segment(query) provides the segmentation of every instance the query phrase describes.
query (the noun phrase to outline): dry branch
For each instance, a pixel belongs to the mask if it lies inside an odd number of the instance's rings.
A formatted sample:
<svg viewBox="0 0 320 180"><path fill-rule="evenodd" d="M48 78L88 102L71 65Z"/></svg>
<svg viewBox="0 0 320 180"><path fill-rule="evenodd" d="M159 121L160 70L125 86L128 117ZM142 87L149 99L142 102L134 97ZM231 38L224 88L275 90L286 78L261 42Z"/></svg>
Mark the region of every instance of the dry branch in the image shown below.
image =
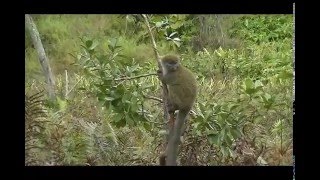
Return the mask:
<svg viewBox="0 0 320 180"><path fill-rule="evenodd" d="M143 17L149 33L150 34L150 38L152 43L155 56L158 64L158 68L161 69L162 69L161 64L160 62L161 58L158 52L156 44L153 36L152 29L151 29L147 15L143 14L142 15ZM167 105L168 105L168 89L165 83L164 82L160 82L162 83L163 100L163 104L164 120L163 122L169 122L169 118L170 118ZM171 133L169 132L164 141L166 142L164 144L166 145L170 137L168 136L173 133ZM170 129L168 124L165 124L165 129ZM161 160L161 154L160 156L160 162ZM160 163L161 165L161 162Z"/></svg>

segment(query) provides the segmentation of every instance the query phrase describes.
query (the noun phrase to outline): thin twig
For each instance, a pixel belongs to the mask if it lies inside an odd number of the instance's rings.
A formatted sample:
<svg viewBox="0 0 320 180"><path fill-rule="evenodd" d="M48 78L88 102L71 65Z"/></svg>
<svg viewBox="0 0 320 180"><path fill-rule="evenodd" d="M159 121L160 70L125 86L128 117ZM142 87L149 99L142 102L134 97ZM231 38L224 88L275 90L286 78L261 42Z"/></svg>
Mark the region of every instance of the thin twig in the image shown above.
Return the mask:
<svg viewBox="0 0 320 180"><path fill-rule="evenodd" d="M144 14L141 15L144 17L145 21L146 24L148 28L147 28L149 32L151 39L153 47L154 52L158 62L159 65L160 63L160 56L157 49L155 41L153 37L152 32L147 16ZM160 64L159 67L161 66Z"/></svg>
<svg viewBox="0 0 320 180"><path fill-rule="evenodd" d="M161 64L160 62L161 58L157 50L156 44L154 39L150 25L148 19L147 15L143 14L142 15L145 21L145 23L147 27L153 47L154 53L156 57L156 59L158 63L158 68L161 69ZM163 99L164 120L168 120L169 119L169 115L167 105L168 94L168 90L166 85L163 81L162 83Z"/></svg>
<svg viewBox="0 0 320 180"><path fill-rule="evenodd" d="M135 79L143 77L154 76L152 75L157 75L157 73L149 73L151 74L146 74L137 76L129 77L125 77L114 79L116 81L128 80Z"/></svg>
<svg viewBox="0 0 320 180"><path fill-rule="evenodd" d="M153 36L152 32L147 15L146 14L142 14L143 17L149 33L150 34L150 38L153 46L154 54L155 54L158 65L158 68L161 69L161 58L157 50L156 44ZM169 114L167 104L168 106L168 89L165 83L164 82L160 82L162 83L163 101L163 107L164 117L164 121L169 121ZM169 135L168 134L164 140L166 143L163 144L166 145L169 139ZM170 129L168 123L165 122L164 124L166 124L165 127L165 128Z"/></svg>
<svg viewBox="0 0 320 180"><path fill-rule="evenodd" d="M67 70L65 70L65 98L68 99L69 90L69 86L68 75Z"/></svg>
<svg viewBox="0 0 320 180"><path fill-rule="evenodd" d="M159 102L163 103L163 100L160 98L152 96L147 95L143 95L144 98L155 100Z"/></svg>
<svg viewBox="0 0 320 180"><path fill-rule="evenodd" d="M68 94L72 92L72 91L81 80L82 79L78 80L75 84L68 92L69 93L65 95L68 96Z"/></svg>
<svg viewBox="0 0 320 180"><path fill-rule="evenodd" d="M150 122L151 123L162 125L166 124L170 121L164 122L157 122L146 119L146 121Z"/></svg>

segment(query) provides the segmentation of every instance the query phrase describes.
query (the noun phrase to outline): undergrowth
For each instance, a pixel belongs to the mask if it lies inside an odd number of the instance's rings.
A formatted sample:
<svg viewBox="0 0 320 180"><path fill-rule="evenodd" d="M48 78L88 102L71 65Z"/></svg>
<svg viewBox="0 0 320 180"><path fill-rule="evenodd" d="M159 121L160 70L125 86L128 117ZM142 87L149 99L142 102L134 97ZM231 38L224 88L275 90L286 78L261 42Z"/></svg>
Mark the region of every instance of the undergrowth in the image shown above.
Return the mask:
<svg viewBox="0 0 320 180"><path fill-rule="evenodd" d="M26 122L25 135L26 165L157 165L159 154L164 150L163 141L165 133L161 100L161 89L159 81L154 74L157 66L146 30L138 16L124 15L35 15L34 18L55 76L57 100L53 102L48 100L45 92L46 86L38 59L29 37L26 32ZM292 51L292 17L285 15L270 16L266 15L252 16L242 15L236 16L220 15L152 15L151 19L159 50L163 54L167 52L175 52L181 54L183 64L195 72L199 88L199 92L196 103L189 118L180 151L179 165L292 165L292 88L293 84ZM145 74L145 77L125 79Z"/></svg>

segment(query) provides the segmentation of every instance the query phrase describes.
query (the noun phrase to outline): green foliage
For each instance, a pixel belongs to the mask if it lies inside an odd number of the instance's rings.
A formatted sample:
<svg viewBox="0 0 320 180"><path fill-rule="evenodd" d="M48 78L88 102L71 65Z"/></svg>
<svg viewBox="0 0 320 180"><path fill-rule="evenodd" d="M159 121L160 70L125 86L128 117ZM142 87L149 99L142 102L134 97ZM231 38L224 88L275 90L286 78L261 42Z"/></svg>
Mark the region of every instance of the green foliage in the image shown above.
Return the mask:
<svg viewBox="0 0 320 180"><path fill-rule="evenodd" d="M195 134L199 136L207 136L209 143L213 144L218 147L219 147L222 153L223 157L230 155L232 143L241 136L242 130L241 128L244 121L244 117L238 112L233 110L240 105L234 103L230 103L221 105L215 104L210 104L208 105L203 103L199 103L199 116L195 120L196 122L192 124Z"/></svg>
<svg viewBox="0 0 320 180"><path fill-rule="evenodd" d="M122 37L119 37L118 40L118 45L122 47L122 51L121 52L126 55L127 64L130 64L132 59L134 59L135 62L142 65L147 62L150 62L151 57L155 54L154 53L151 46L149 46L145 44L141 44L137 43L137 40L133 39L126 39ZM103 49L107 49L108 41L106 41Z"/></svg>
<svg viewBox="0 0 320 180"><path fill-rule="evenodd" d="M103 15L105 16L97 15L34 15L35 19L34 20L39 32L40 36L42 42L48 58L51 64L54 74L63 74L65 69L73 71L79 71L72 66L74 62L74 58L69 55L79 51L81 47L79 45L80 41L78 37L89 35L89 34L97 38L104 38L104 36L115 36L119 35L118 29L123 28L117 22L116 15ZM28 63L26 63L26 70L29 76L35 78L35 76L42 72L39 66L32 66L30 62L33 64L40 64L35 50L32 46L31 40L26 30L26 55Z"/></svg>
<svg viewBox="0 0 320 180"><path fill-rule="evenodd" d="M192 35L193 35L197 32L195 27L193 23L193 19L190 18L190 15L180 15L175 14L171 15L153 15L149 16L150 20L150 24L154 30L154 36L156 41L160 44L167 44L169 50L185 50L184 45L186 45L191 39ZM147 30L145 26L143 33L142 33L138 36L139 38L138 42L150 42L149 37L150 38Z"/></svg>
<svg viewBox="0 0 320 180"><path fill-rule="evenodd" d="M237 90L238 96L229 100L225 100L217 101L217 103L208 103L208 100L198 104L198 109L197 113L198 115L191 124L193 136L200 138L207 137L209 143L213 144L219 151L223 160L229 157L233 157L234 155L233 147L237 139L244 137L250 138L254 137L258 137L259 141L264 141L265 135L253 135L259 126L263 126L270 127L276 120L276 118L286 117L288 112L280 112L278 108L288 108L288 104L282 102L288 102L287 98L270 92L269 87L265 86L260 80L254 81L250 79L245 79L241 84L237 85L239 90L238 92ZM286 127L286 132L290 132L290 123L280 127ZM288 133L283 139L291 139ZM270 132L275 132L277 128L273 128ZM245 129L249 126L251 130ZM281 131L285 131L282 128Z"/></svg>
<svg viewBox="0 0 320 180"><path fill-rule="evenodd" d="M96 41L82 39L84 51L83 52L78 60L83 67L86 74L91 80L90 86L88 87L96 96L103 106L104 106L112 112L116 112L113 118L113 122L119 127L127 125L133 126L140 122L146 120L145 114L140 112L143 106L143 94L139 91L149 88L151 86L135 79L129 81L125 81L127 77L135 76L141 69L140 65L133 60L131 63L126 63L122 58L126 58L120 54L121 50L121 46L118 45L117 39L111 39L108 46L109 54L101 54L95 49L98 44Z"/></svg>
<svg viewBox="0 0 320 180"><path fill-rule="evenodd" d="M57 100L43 105L48 109L48 116L36 118L26 118L26 129L26 165L156 165L159 154L163 151L162 144L165 130L162 123L163 116L162 105L157 98L161 98L161 90L159 81L155 75L157 66L147 30L143 19L138 15L38 15L34 17L56 78L56 88ZM159 52L162 56L167 52L180 52L183 64L196 73L199 90L198 97L187 127L179 158L179 165L290 165L292 161L292 93L293 79L292 58L292 17L287 15L163 15L150 15L151 24ZM33 94L46 87L36 53L31 44L30 37L26 33L26 85L26 92ZM65 77L64 70L68 70L68 77Z"/></svg>
<svg viewBox="0 0 320 180"><path fill-rule="evenodd" d="M204 52L198 52L196 57L192 57L188 56L184 59L190 59L189 63L193 65L199 76L208 77L213 77L216 79L227 78L237 76L241 78L253 78L267 81L271 78L275 76L281 76L292 77L293 72L292 57L293 59L292 48L292 43L288 38L280 43L271 42L269 43L263 43L259 45L249 45L247 49L224 49L220 48L211 53L205 50Z"/></svg>
<svg viewBox="0 0 320 180"><path fill-rule="evenodd" d="M259 16L253 15L255 16L245 16L241 18L233 25L236 27L231 30L231 34L253 42L259 44L263 42L279 41L283 40L287 38L293 38L293 15L272 15L268 16L262 15L257 15Z"/></svg>

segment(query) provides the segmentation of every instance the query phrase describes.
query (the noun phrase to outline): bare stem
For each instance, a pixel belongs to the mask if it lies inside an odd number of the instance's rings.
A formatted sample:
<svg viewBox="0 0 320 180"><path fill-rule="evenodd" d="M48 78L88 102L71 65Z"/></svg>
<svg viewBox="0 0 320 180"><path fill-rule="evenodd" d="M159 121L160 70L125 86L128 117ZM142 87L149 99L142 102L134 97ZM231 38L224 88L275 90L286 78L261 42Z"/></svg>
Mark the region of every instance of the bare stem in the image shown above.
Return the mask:
<svg viewBox="0 0 320 180"><path fill-rule="evenodd" d="M160 98L152 96L144 95L142 96L145 98L155 100L161 103L163 103L163 100Z"/></svg>
<svg viewBox="0 0 320 180"><path fill-rule="evenodd" d="M115 79L115 81L129 80L134 79L141 78L142 77L146 77L150 76L157 75L157 73L149 73L151 74L146 74L137 76L129 77L124 77Z"/></svg>

